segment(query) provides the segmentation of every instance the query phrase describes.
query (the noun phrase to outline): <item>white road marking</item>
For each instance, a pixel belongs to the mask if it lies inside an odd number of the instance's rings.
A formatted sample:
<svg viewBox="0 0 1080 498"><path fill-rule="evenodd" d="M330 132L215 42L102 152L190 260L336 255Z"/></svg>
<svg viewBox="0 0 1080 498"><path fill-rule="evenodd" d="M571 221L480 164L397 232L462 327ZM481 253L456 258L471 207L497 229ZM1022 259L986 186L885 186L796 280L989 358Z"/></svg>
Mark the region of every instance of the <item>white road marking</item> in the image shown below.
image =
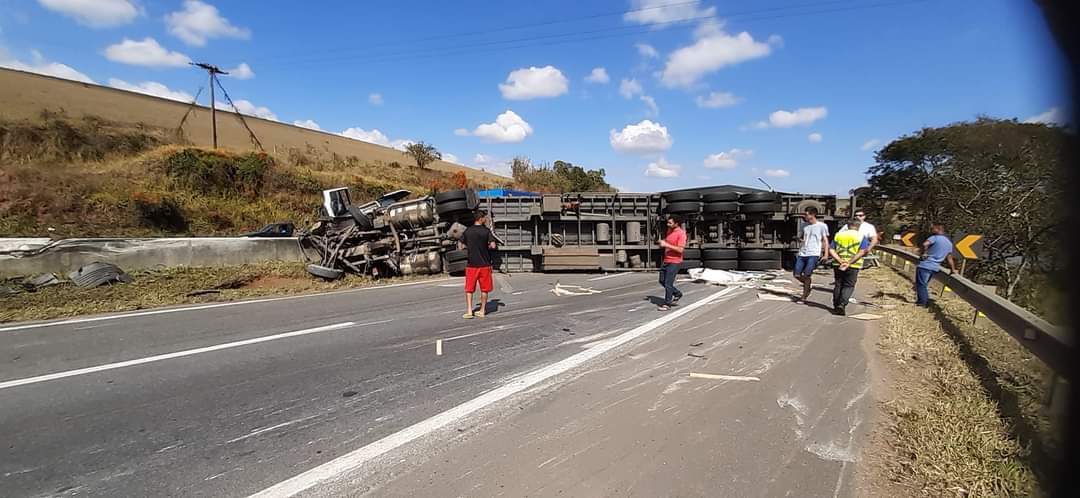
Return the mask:
<svg viewBox="0 0 1080 498"><path fill-rule="evenodd" d="M621 273L616 273L608 275L586 279L589 281L595 281L608 279L626 275L631 274L628 272L619 272Z"/></svg>
<svg viewBox="0 0 1080 498"><path fill-rule="evenodd" d="M100 316L12 326L0 328L0 332L6 332L63 325L93 322L183 312L271 302L295 299L323 297L340 294L367 291L397 287L427 284L448 280L448 278L415 282L410 282L337 291L315 294L310 294L220 303L174 308L135 312L112 315Z"/></svg>
<svg viewBox="0 0 1080 498"><path fill-rule="evenodd" d="M747 381L760 381L760 378L752 376L741 376L725 375L701 373L690 372L688 377L695 378L718 380Z"/></svg>
<svg viewBox="0 0 1080 498"><path fill-rule="evenodd" d="M456 422L492 404L524 391L583 364L617 347L627 343L739 289L732 287L714 293L700 300L637 327L584 351L557 362L517 377L495 389L436 415L270 487L252 495L253 498L286 497L293 496L340 475L357 469L372 460L388 452Z"/></svg>
<svg viewBox="0 0 1080 498"><path fill-rule="evenodd" d="M227 444L236 442L256 436L260 434L284 427L316 417L317 415L310 416L298 419L255 430L249 433L230 440L226 442Z"/></svg>
<svg viewBox="0 0 1080 498"><path fill-rule="evenodd" d="M14 387L110 370L188 356L287 338L342 329L349 327L359 327L387 323L394 320L383 320L381 321L358 324L354 322L346 322L325 326L284 333L209 346L119 362L66 371L33 377L0 382L0 390Z"/></svg>

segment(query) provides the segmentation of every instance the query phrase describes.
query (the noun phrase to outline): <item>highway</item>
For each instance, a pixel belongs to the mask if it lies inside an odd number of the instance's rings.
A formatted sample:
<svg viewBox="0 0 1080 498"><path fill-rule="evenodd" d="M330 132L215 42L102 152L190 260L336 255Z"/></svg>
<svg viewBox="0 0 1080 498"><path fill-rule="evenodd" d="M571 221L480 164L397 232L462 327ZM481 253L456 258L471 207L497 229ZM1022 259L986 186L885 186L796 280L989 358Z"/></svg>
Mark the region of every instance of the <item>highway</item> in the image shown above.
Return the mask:
<svg viewBox="0 0 1080 498"><path fill-rule="evenodd" d="M709 396L735 397L756 407L739 431L719 422L708 432L728 444L759 449L764 453L743 459L729 452L702 457L744 473L745 482L763 472L776 481L762 489L782 489L793 479L822 484L829 495L850 488L856 429L860 431L869 376L861 346L865 323L831 316L823 309L757 298L757 290L682 283L686 296L672 312L659 313L652 302L662 291L652 274L570 275L517 274L499 277L487 318L464 321L460 279L441 279L387 287L48 322L0 325L0 432L5 435L0 462L0 488L5 496L242 496L335 495L496 496L495 473L444 488L429 477L445 459L431 456L525 438L517 453L555 443L561 437L596 445L628 433L600 416L632 420L646 413L655 419L654 401L641 396L641 413L585 408L622 399L622 388L655 389L662 398L691 366L720 373L760 377L761 382L713 382L703 386ZM514 467L525 455L497 463L521 476L505 494L554 494L542 466ZM658 469L639 468L625 475L595 465L582 467L617 491ZM839 458L820 457L807 438L829 440L850 435ZM600 294L558 297L549 291L556 282L594 287ZM592 426L592 441L552 425L563 419ZM562 483L573 495L596 494L584 478ZM616 383L583 400L577 386ZM641 371L647 361L650 382L619 383ZM703 472L696 487L716 480L718 476ZM771 452L787 456L767 465ZM490 454L471 465L492 464ZM709 421L708 411L687 410ZM654 449L671 453L677 445ZM470 465L466 454L454 461ZM688 436L674 431L667 438Z"/></svg>

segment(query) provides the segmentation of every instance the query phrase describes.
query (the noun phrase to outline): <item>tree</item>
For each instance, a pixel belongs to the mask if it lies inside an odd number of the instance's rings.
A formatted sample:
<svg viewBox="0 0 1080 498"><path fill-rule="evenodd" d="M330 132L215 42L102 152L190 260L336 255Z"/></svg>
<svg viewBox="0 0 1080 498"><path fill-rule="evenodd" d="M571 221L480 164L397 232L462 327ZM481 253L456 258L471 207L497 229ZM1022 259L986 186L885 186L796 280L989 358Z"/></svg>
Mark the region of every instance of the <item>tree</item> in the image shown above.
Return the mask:
<svg viewBox="0 0 1080 498"><path fill-rule="evenodd" d="M424 168L429 164L435 161L442 159L442 155L433 145L422 142L410 144L405 147L405 154L411 157L419 168Z"/></svg>
<svg viewBox="0 0 1080 498"><path fill-rule="evenodd" d="M577 192L609 192L615 190L605 181L605 173L604 169L588 170L561 160L555 162L552 166L532 164L528 158L518 157L511 162L511 172L517 186L522 189L546 193Z"/></svg>
<svg viewBox="0 0 1080 498"><path fill-rule="evenodd" d="M1057 231L1061 228L1064 210L1060 155L1067 141L1076 139L1062 127L980 117L975 122L964 122L938 128L927 128L893 141L876 154L876 164L868 169L871 194L867 208L877 208L879 216L886 204L904 206L898 215L927 233L931 221L942 221L951 233L982 234L988 257L977 262L973 274L990 283L1003 286L1005 297L1012 299L1023 281L1034 273L1048 274L1060 263Z"/></svg>

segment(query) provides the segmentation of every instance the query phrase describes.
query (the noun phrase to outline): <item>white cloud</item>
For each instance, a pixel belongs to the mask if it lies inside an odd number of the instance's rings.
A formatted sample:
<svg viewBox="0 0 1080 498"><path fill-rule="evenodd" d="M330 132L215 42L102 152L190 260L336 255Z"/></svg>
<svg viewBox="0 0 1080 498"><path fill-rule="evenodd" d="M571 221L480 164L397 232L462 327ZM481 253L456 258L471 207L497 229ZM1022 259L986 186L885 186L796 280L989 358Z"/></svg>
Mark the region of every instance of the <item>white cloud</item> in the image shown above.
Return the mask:
<svg viewBox="0 0 1080 498"><path fill-rule="evenodd" d="M186 66L192 61L189 57L182 53L165 49L154 39L149 36L140 41L124 38L122 42L108 46L104 53L108 60L124 64L151 67L181 67Z"/></svg>
<svg viewBox="0 0 1080 498"><path fill-rule="evenodd" d="M443 153L442 156L442 160L448 162L454 163L457 164L461 164L459 158L455 155L451 153Z"/></svg>
<svg viewBox="0 0 1080 498"><path fill-rule="evenodd" d="M194 100L194 96L186 92L182 91L173 90L161 83L153 81L147 81L136 84L132 84L122 80L111 77L108 81L109 86L115 88L128 91L135 92L181 102L190 103Z"/></svg>
<svg viewBox="0 0 1080 498"><path fill-rule="evenodd" d="M635 79L622 79L620 85L619 92L621 96L626 99L631 99L638 95L643 95L643 86Z"/></svg>
<svg viewBox="0 0 1080 498"><path fill-rule="evenodd" d="M716 154L712 154L706 157L703 162L704 167L711 169L732 169L737 166L739 160L750 158L754 155L752 150L734 148L726 152L721 152Z"/></svg>
<svg viewBox="0 0 1080 498"><path fill-rule="evenodd" d="M279 121L278 117L268 108L264 106L258 106L247 100L241 99L233 101L237 110L242 114L261 118L274 121ZM216 109L232 112L235 110L226 101L218 100L215 104Z"/></svg>
<svg viewBox="0 0 1080 498"><path fill-rule="evenodd" d="M697 96L696 101L698 106L704 108L709 108L713 109L732 106L737 104L741 100L732 93L728 92L714 92L709 92L708 96Z"/></svg>
<svg viewBox="0 0 1080 498"><path fill-rule="evenodd" d="M391 147L398 150L402 150L409 145L416 142L412 140L404 139L390 140L384 133L377 129L373 129L369 131L359 128L348 128L340 133L340 135L357 140L384 146Z"/></svg>
<svg viewBox="0 0 1080 498"><path fill-rule="evenodd" d="M502 160L482 153L477 153L473 158L472 167L484 171L508 177L512 177L512 172L509 161Z"/></svg>
<svg viewBox="0 0 1080 498"><path fill-rule="evenodd" d="M755 41L749 33L743 32L736 35L730 35L723 32L717 27L708 24L699 30L696 42L691 45L677 49L669 55L661 77L662 82L668 87L689 87L694 85L704 76L728 66L750 60L767 56L771 53L771 46L767 43Z"/></svg>
<svg viewBox="0 0 1080 498"><path fill-rule="evenodd" d="M648 109L647 115L651 116L655 116L659 114L659 108L655 101L653 97L646 95L642 95L639 99L647 105Z"/></svg>
<svg viewBox="0 0 1080 498"><path fill-rule="evenodd" d="M479 124L472 132L462 128L455 130L455 135L462 136L474 135L488 142L505 143L516 143L520 142L533 133L532 127L522 118L511 110L498 115L494 123Z"/></svg>
<svg viewBox="0 0 1080 498"><path fill-rule="evenodd" d="M93 79L69 66L61 63L48 61L37 51L32 51L33 61L28 63L12 58L0 47L0 67L55 77L70 80L88 83L96 83Z"/></svg>
<svg viewBox="0 0 1080 498"><path fill-rule="evenodd" d="M240 80L247 80L255 77L255 74L247 63L242 63L235 68L224 70L228 73L227 77L228 77Z"/></svg>
<svg viewBox="0 0 1080 498"><path fill-rule="evenodd" d="M585 79L586 82L591 83L605 84L609 82L610 78L605 68L603 67L598 67L593 69L589 75Z"/></svg>
<svg viewBox="0 0 1080 498"><path fill-rule="evenodd" d="M656 48L648 44L644 43L636 43L635 46L640 56L647 58L655 58L659 57L659 53Z"/></svg>
<svg viewBox="0 0 1080 498"><path fill-rule="evenodd" d="M760 121L753 125L754 128L766 128L770 127L781 128L788 128L796 126L808 126L817 121L827 116L827 109L824 107L815 107L813 108L800 108L794 111L779 110L770 114L768 122Z"/></svg>
<svg viewBox="0 0 1080 498"><path fill-rule="evenodd" d="M881 140L875 138L865 141L860 148L860 150L865 151L871 150L880 144Z"/></svg>
<svg viewBox="0 0 1080 498"><path fill-rule="evenodd" d="M130 23L139 15L139 8L130 0L38 0L39 4L45 8L57 12L74 19L81 24L97 28L117 26Z"/></svg>
<svg viewBox="0 0 1080 498"><path fill-rule="evenodd" d="M305 120L297 120L293 122L293 125L296 126L318 131L322 130L319 124L311 119Z"/></svg>
<svg viewBox="0 0 1080 498"><path fill-rule="evenodd" d="M715 16L715 7L701 9L698 1L685 1L673 2L669 0L632 0L631 5L631 10L623 15L625 21L640 24L658 24Z"/></svg>
<svg viewBox="0 0 1080 498"><path fill-rule="evenodd" d="M371 93L368 97L369 103L373 105L382 105L384 102L383 96L379 93Z"/></svg>
<svg viewBox="0 0 1080 498"><path fill-rule="evenodd" d="M791 173L787 170L783 169L766 169L764 173L766 176L780 178L789 177Z"/></svg>
<svg viewBox="0 0 1080 498"><path fill-rule="evenodd" d="M659 157L655 162L649 163L645 171L645 175L651 177L669 178L678 177L682 168L680 165L668 163L664 157Z"/></svg>
<svg viewBox="0 0 1080 498"><path fill-rule="evenodd" d="M169 32L189 45L200 46L206 45L208 39L225 37L240 39L250 39L250 30L232 25L229 20L221 16L217 8L199 0L185 0L183 10L168 14L165 19Z"/></svg>
<svg viewBox="0 0 1080 498"><path fill-rule="evenodd" d="M509 74L504 84L500 84L499 88L504 98L511 100L526 100L538 98L549 98L559 96L568 92L568 80L559 69L549 65L541 68L533 67L518 69Z"/></svg>
<svg viewBox="0 0 1080 498"><path fill-rule="evenodd" d="M1040 114L1028 118L1023 121L1025 123L1035 123L1050 124L1062 126L1068 124L1069 118L1063 110L1057 107L1051 107L1050 109Z"/></svg>
<svg viewBox="0 0 1080 498"><path fill-rule="evenodd" d="M808 135L808 141L812 143L819 143L823 141L823 135L820 133L816 133L816 132Z"/></svg>
<svg viewBox="0 0 1080 498"><path fill-rule="evenodd" d="M644 120L636 124L628 125L620 131L610 130L610 142L613 149L619 152L638 154L650 154L662 152L671 148L673 141L666 128L659 123L655 123L649 120Z"/></svg>

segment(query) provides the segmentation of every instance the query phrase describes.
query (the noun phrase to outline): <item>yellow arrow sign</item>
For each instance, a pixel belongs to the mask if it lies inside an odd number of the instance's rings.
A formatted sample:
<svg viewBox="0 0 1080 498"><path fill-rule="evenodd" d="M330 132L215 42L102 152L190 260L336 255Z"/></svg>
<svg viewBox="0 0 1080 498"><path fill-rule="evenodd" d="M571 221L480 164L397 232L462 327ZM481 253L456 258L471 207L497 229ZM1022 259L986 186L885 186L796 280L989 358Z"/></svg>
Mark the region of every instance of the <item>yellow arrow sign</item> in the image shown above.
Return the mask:
<svg viewBox="0 0 1080 498"><path fill-rule="evenodd" d="M978 257L972 246L975 243L982 239L982 235L967 235L955 244L956 249L965 259L978 259Z"/></svg>
<svg viewBox="0 0 1080 498"><path fill-rule="evenodd" d="M915 232L908 232L903 234L901 238L903 245L908 247L912 247L915 245L912 241L913 237L916 235Z"/></svg>

